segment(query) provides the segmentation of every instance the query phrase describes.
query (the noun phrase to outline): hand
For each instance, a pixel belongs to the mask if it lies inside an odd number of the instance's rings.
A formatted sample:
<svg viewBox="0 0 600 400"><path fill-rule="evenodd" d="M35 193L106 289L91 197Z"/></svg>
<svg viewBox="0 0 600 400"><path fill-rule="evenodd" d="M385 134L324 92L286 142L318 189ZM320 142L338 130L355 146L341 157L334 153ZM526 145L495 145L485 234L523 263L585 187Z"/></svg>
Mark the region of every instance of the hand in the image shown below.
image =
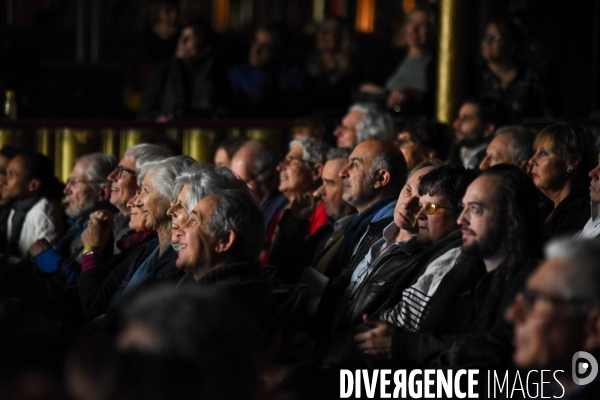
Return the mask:
<svg viewBox="0 0 600 400"><path fill-rule="evenodd" d="M52 248L51 244L50 244L46 238L42 238L35 241L30 247L28 251L29 255L34 258L36 257L43 252L48 250Z"/></svg>
<svg viewBox="0 0 600 400"><path fill-rule="evenodd" d="M356 347L361 353L374 358L391 360L392 356L391 347L392 341L392 337L396 329L394 325L385 321L375 319L364 313L363 320L367 323L375 328L367 332L360 334L354 336Z"/></svg>
<svg viewBox="0 0 600 400"><path fill-rule="evenodd" d="M386 90L386 89L378 85L370 83L365 83L360 86L359 91L362 92L372 94L384 94Z"/></svg>
<svg viewBox="0 0 600 400"><path fill-rule="evenodd" d="M101 211L90 214L90 221L87 227L81 235L81 240L84 247L93 247L101 251L106 245L110 237L112 231L114 220L114 215L107 211Z"/></svg>
<svg viewBox="0 0 600 400"><path fill-rule="evenodd" d="M291 215L294 219L302 221L307 220L314 212L320 201L320 197L316 196L311 193L307 193L302 195L295 197L291 205L290 209Z"/></svg>

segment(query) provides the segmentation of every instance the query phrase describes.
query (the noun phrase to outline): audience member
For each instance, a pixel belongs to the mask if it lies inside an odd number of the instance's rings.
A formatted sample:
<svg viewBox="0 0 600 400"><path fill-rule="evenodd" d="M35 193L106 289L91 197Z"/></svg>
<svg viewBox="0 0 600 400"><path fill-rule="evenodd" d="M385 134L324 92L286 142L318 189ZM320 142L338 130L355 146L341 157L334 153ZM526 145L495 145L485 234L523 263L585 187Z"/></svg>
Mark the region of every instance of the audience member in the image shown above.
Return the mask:
<svg viewBox="0 0 600 400"><path fill-rule="evenodd" d="M474 82L477 82L476 96L481 99L486 98L493 98L503 103L506 109L508 121L512 123L517 122L526 117L541 117L545 112L545 102L543 85L537 73L531 68L523 64L518 58L523 42L521 29L510 18L496 18L487 23L481 42L481 53L484 63L480 68Z"/></svg>
<svg viewBox="0 0 600 400"><path fill-rule="evenodd" d="M354 147L359 143L368 140L374 139L392 142L394 139L394 129L392 117L384 111L378 108L375 104L369 103L357 103L350 107L348 112L343 118L340 125L335 129L333 134L337 139L337 147Z"/></svg>
<svg viewBox="0 0 600 400"><path fill-rule="evenodd" d="M7 179L7 168L10 161L18 152L18 150L12 147L8 146L4 146L0 151L0 232L5 230L6 225L9 214L11 209L10 201L6 200L2 197L2 188L6 185Z"/></svg>
<svg viewBox="0 0 600 400"><path fill-rule="evenodd" d="M197 117L212 114L215 100L215 95L219 93L219 79L217 75L219 72L211 53L214 40L214 33L208 23L199 20L188 23L183 29L179 39L174 58L156 67L149 79L138 115L138 119L146 121L166 122L173 119Z"/></svg>
<svg viewBox="0 0 600 400"><path fill-rule="evenodd" d="M546 216L545 230L549 239L562 235L573 235L583 228L590 217L590 210L588 206L590 199L590 194L587 174L593 167L595 158L594 153L593 136L583 128L569 125L552 125L541 131L535 139L535 153L529 161L531 170L531 176L535 185L546 198L550 200L552 206Z"/></svg>
<svg viewBox="0 0 600 400"><path fill-rule="evenodd" d="M589 190L590 194L591 212L591 216L583 228L575 237L583 239L585 238L594 239L600 235L600 220L597 215L600 215L600 139L597 139L595 143L595 149L599 156L598 159L598 165L593 168L588 174L591 179Z"/></svg>
<svg viewBox="0 0 600 400"><path fill-rule="evenodd" d="M77 158L75 165L67 181L64 191L67 201L66 215L70 218L66 221L70 226L56 247L52 247L51 243L45 238L36 240L31 246L28 251L40 270L48 274L60 275L61 279L69 285L77 285L81 269L81 260L83 247L80 236L88 223L90 213L97 210L105 209L110 205L108 201L110 197L110 183L107 179L108 175L117 167L117 161L113 156L102 153L94 153Z"/></svg>
<svg viewBox="0 0 600 400"><path fill-rule="evenodd" d="M397 136L395 143L403 154L409 171L422 162L433 158L437 158L444 161L448 159L450 144L450 133L447 125L429 119L423 120L413 119L404 124Z"/></svg>
<svg viewBox="0 0 600 400"><path fill-rule="evenodd" d="M4 249L3 253L9 257L9 262L15 263L27 258L28 250L37 239L44 239L53 246L57 244L63 232L63 218L59 203L62 196L62 187L54 175L52 162L45 156L39 153L20 152L8 163L6 185L2 187L2 199L12 203L5 230L2 235Z"/></svg>
<svg viewBox="0 0 600 400"><path fill-rule="evenodd" d="M261 259L262 265L273 265L279 267L278 274L285 280L290 279L285 267L288 256L286 252L274 254L271 260L271 251L274 245L282 235L287 236L285 221L290 217L299 220L307 219L306 236L309 237L316 234L322 236L326 234L327 228L321 229L327 221L327 216L325 207L314 194L315 190L323 183L321 177L329 146L317 139L309 138L298 141L292 141L289 146L289 151L284 160L277 167L280 179L279 190L289 201L289 207L277 215L268 227ZM289 217L283 217L288 213Z"/></svg>
<svg viewBox="0 0 600 400"><path fill-rule="evenodd" d="M327 129L324 121L320 117L314 116L303 118L296 121L296 122L292 128L292 140L298 140L305 139L311 137L321 140L325 140L326 133Z"/></svg>
<svg viewBox="0 0 600 400"><path fill-rule="evenodd" d="M280 160L280 156L276 148L268 142L256 140L251 140L243 145L235 154L231 163L231 170L246 183L253 197L263 212L266 227L269 227L278 213L285 208L288 203L287 198L278 190L279 184L279 175L277 169Z"/></svg>
<svg viewBox="0 0 600 400"><path fill-rule="evenodd" d="M486 154L485 152L493 133L498 127L502 125L504 120L502 104L495 100L490 98L481 100L468 100L461 105L457 119L453 123L456 150L459 152L457 162L461 162L466 168L474 168L476 169Z"/></svg>
<svg viewBox="0 0 600 400"><path fill-rule="evenodd" d="M228 138L220 142L216 149L213 164L218 167L222 166L230 168L233 156L246 141L242 138L236 137L231 137L233 138Z"/></svg>
<svg viewBox="0 0 600 400"><path fill-rule="evenodd" d="M285 54L289 41L287 29L281 23L269 23L259 28L255 33L250 47L248 63L233 67L229 73L229 81L231 88L230 114L235 116L266 117L285 117L296 116L303 113L304 101L303 90L305 86L305 77L301 69L288 62L285 58Z"/></svg>
<svg viewBox="0 0 600 400"><path fill-rule="evenodd" d="M518 167L529 173L529 160L533 154L533 145L535 136L531 130L523 126L516 125L503 127L499 129L494 133L494 137L486 149L486 154L479 165L479 169L483 171L497 164L510 164Z"/></svg>
<svg viewBox="0 0 600 400"><path fill-rule="evenodd" d="M555 378L544 384L545 393L555 393L555 397L574 399L591 399L600 397L599 379L590 380L591 375L583 376L578 384L572 378L581 376L580 361L575 359L582 352L587 352L597 360L600 356L598 317L600 313L600 279L598 265L600 257L600 248L597 241L580 239L572 240L563 239L559 241L553 241L545 247L546 258L528 280L524 288L506 312L506 319L514 325L514 348L513 361L519 367L525 369L552 370ZM598 365L593 363L587 367L594 376Z"/></svg>

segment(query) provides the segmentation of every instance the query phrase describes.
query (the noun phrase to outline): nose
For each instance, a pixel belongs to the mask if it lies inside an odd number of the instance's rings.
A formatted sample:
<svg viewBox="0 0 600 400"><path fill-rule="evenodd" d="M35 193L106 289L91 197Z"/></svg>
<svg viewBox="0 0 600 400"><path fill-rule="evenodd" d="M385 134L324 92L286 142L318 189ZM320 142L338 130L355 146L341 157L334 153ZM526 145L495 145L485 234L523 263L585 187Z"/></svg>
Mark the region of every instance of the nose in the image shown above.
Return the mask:
<svg viewBox="0 0 600 400"><path fill-rule="evenodd" d="M108 181L116 182L117 180L117 171L116 169L110 173L107 178Z"/></svg>
<svg viewBox="0 0 600 400"><path fill-rule="evenodd" d="M589 177L595 180L600 180L600 164L597 166L588 173Z"/></svg>
<svg viewBox="0 0 600 400"><path fill-rule="evenodd" d="M166 214L172 219L176 218L177 216L176 210L178 206L179 202L177 202L174 204L168 209Z"/></svg>
<svg viewBox="0 0 600 400"><path fill-rule="evenodd" d="M479 168L482 172L490 167L490 157L486 155L479 165Z"/></svg>
<svg viewBox="0 0 600 400"><path fill-rule="evenodd" d="M421 220L428 220L427 215L424 208L419 206L420 207L415 216L416 219Z"/></svg>
<svg viewBox="0 0 600 400"><path fill-rule="evenodd" d="M342 178L346 178L350 175L348 175L349 165L351 164L347 164L339 173L338 176Z"/></svg>
<svg viewBox="0 0 600 400"><path fill-rule="evenodd" d="M333 134L334 137L337 137L341 136L342 132L342 130L340 126L337 126L334 131Z"/></svg>
<svg viewBox="0 0 600 400"><path fill-rule="evenodd" d="M460 121L460 117L457 117L453 122L452 124L453 128L458 130L459 129Z"/></svg>
<svg viewBox="0 0 600 400"><path fill-rule="evenodd" d="M465 207L460 214L457 220L457 224L463 226L468 226L469 224L469 222L467 218L466 217L467 208Z"/></svg>
<svg viewBox="0 0 600 400"><path fill-rule="evenodd" d="M504 316L505 320L510 323L515 324L521 322L525 319L526 314L523 305L523 301L522 294L518 294L514 301L506 310Z"/></svg>
<svg viewBox="0 0 600 400"><path fill-rule="evenodd" d="M285 168L286 163L284 162L286 161L281 161L277 166L276 168L278 172L282 172Z"/></svg>
<svg viewBox="0 0 600 400"><path fill-rule="evenodd" d="M316 190L315 194L316 196L321 198L325 196L325 185L324 183Z"/></svg>

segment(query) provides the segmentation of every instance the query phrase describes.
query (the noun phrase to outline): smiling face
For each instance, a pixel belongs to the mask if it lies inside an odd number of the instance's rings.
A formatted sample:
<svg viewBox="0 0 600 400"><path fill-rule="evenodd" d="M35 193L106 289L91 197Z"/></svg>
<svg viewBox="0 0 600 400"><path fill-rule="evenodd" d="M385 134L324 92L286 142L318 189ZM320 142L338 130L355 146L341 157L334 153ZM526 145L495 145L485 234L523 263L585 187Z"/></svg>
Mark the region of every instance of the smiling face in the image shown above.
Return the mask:
<svg viewBox="0 0 600 400"><path fill-rule="evenodd" d="M294 146L288 153L283 161L279 164L277 168L280 178L279 191L285 195L290 201L299 195L310 191L315 183L312 170L307 163L302 160L303 151L301 146Z"/></svg>
<svg viewBox="0 0 600 400"><path fill-rule="evenodd" d="M574 313L570 305L564 302L565 298L561 290L561 285L570 266L565 260L555 259L548 259L530 276L526 285L526 292L537 294L537 298L530 307L525 303L523 295L519 294L514 303L506 310L506 319L514 325L513 343L515 348L513 359L516 365L522 368L529 368L540 367L549 368L569 366L574 353L581 350L585 349L585 332L589 330L586 326L586 319L584 315Z"/></svg>
<svg viewBox="0 0 600 400"><path fill-rule="evenodd" d="M418 189L419 182L421 177L431 171L434 167L426 167L420 169L413 173L404 186L399 196L394 212L394 222L399 228L412 233L417 233L419 229L416 215L418 211L418 204L419 200Z"/></svg>
<svg viewBox="0 0 600 400"><path fill-rule="evenodd" d="M598 165L594 169L589 172L589 175L591 179L590 188L590 196L592 201L596 202L600 202L600 155L599 153L598 161Z"/></svg>
<svg viewBox="0 0 600 400"><path fill-rule="evenodd" d="M218 199L214 196L207 196L200 201L193 209L186 224L182 228L182 235L179 241L180 248L176 264L178 268L192 274L197 281L202 275L216 262L219 256L216 251L217 239L209 234L211 216L218 206Z"/></svg>
<svg viewBox="0 0 600 400"><path fill-rule="evenodd" d="M69 176L64 192L68 203L65 212L70 218L76 219L92 212L97 202L107 200L98 190L95 190L88 181L85 174L88 164L85 160L76 163L72 171Z"/></svg>
<svg viewBox="0 0 600 400"><path fill-rule="evenodd" d="M170 223L166 213L170 205L169 200L161 195L157 188L153 185L152 180L153 172L149 172L143 179L140 195L136 199L136 206L139 207L146 217L145 224L145 229L157 230L165 224Z"/></svg>
<svg viewBox="0 0 600 400"><path fill-rule="evenodd" d="M500 211L497 200L501 184L501 178L497 176L482 176L473 181L467 190L463 199L464 208L457 222L461 225L463 239L462 250L471 254L475 254L484 257L492 255L498 252L502 241L500 217Z"/></svg>
<svg viewBox="0 0 600 400"><path fill-rule="evenodd" d="M358 140L356 127L363 117L364 113L358 110L353 110L348 113L342 120L340 125L335 129L333 134L337 141L337 147L352 147L356 146Z"/></svg>
<svg viewBox="0 0 600 400"><path fill-rule="evenodd" d="M127 204L131 198L135 195L138 189L136 181L136 174L131 172L136 170L136 164L134 159L130 156L123 158L118 165L124 169L119 177L119 168L116 169L108 175L108 179L111 183L110 203L119 209L123 215L127 215L129 211Z"/></svg>
<svg viewBox="0 0 600 400"><path fill-rule="evenodd" d="M537 143L535 153L529 161L531 168L531 176L535 185L542 193L546 193L559 190L565 186L568 180L567 175L567 164L555 154L550 151L549 143L547 139L542 139Z"/></svg>
<svg viewBox="0 0 600 400"><path fill-rule="evenodd" d="M452 212L446 196L440 194L433 196L426 193L421 196L419 200L419 208L431 203L443 208L438 209L435 214L428 215L423 208L420 209L416 216L418 223L419 229L417 241L422 244L428 244L436 242L460 227L456 222L456 218Z"/></svg>
<svg viewBox="0 0 600 400"><path fill-rule="evenodd" d="M142 212L142 210L136 206L137 197L141 192L137 192L127 203L127 207L129 211L130 220L129 221L129 228L137 232L145 231L146 219L146 214Z"/></svg>
<svg viewBox="0 0 600 400"><path fill-rule="evenodd" d="M187 223L189 218L187 201L186 197L189 189L189 184L186 184L182 189L178 195L176 203L174 204L168 209L167 214L171 219L171 237L172 235L171 242L175 244L179 244L180 238L183 234L182 227Z"/></svg>

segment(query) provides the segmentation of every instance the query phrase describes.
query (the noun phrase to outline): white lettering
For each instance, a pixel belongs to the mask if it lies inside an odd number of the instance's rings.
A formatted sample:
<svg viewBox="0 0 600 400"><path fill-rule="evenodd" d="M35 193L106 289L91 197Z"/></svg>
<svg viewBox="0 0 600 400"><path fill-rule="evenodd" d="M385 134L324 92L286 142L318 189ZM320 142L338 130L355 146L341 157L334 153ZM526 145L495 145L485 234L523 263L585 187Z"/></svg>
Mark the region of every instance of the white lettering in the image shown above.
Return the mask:
<svg viewBox="0 0 600 400"><path fill-rule="evenodd" d="M526 379L526 389L528 397L533 398L537 398L538 394L539 384L537 383L537 379L533 379L532 383L529 382L529 378L531 373L537 373L537 370L532 370L528 372ZM531 386L535 387L535 394L531 396L529 389L530 385Z"/></svg>
<svg viewBox="0 0 600 400"><path fill-rule="evenodd" d="M361 372L360 370L356 370L355 373L355 398L360 398L361 396Z"/></svg>
<svg viewBox="0 0 600 400"><path fill-rule="evenodd" d="M445 397L449 398L453 397L452 386L452 370L447 370L447 379L443 371L439 371L437 375L437 397L439 398L443 397L442 392L442 388L445 393Z"/></svg>
<svg viewBox="0 0 600 400"><path fill-rule="evenodd" d="M508 371L505 372L504 379L501 386L495 370L493 373L494 377L494 385L493 383L494 391L494 399L496 396L496 385L500 386L499 387L499 391L501 394L504 390L505 385L506 387L507 393L508 395Z"/></svg>
<svg viewBox="0 0 600 400"><path fill-rule="evenodd" d="M387 375L391 374L391 370L387 369L382 369L380 375L380 397L383 398L390 398L391 394L387 392L387 387L390 383L390 379L388 379Z"/></svg>
<svg viewBox="0 0 600 400"><path fill-rule="evenodd" d="M469 398L478 398L478 394L474 393L474 386L478 384L478 380L475 379L475 375L479 375L479 370L470 369L472 370L468 370L468 394Z"/></svg>
<svg viewBox="0 0 600 400"><path fill-rule="evenodd" d="M431 387L435 382L435 381L432 377L432 375L436 373L436 370L430 369L426 369L424 372L424 398L435 398L435 394L430 391Z"/></svg>
<svg viewBox="0 0 600 400"><path fill-rule="evenodd" d="M348 398L352 395L354 379L351 371L347 370L340 370L340 398Z"/></svg>
<svg viewBox="0 0 600 400"><path fill-rule="evenodd" d="M458 370L455 376L454 381L454 388L455 396L458 398L464 398L466 397L466 393L460 391L460 378L462 375L466 375L466 371L461 369L462 370Z"/></svg>
<svg viewBox="0 0 600 400"><path fill-rule="evenodd" d="M368 370L363 370L363 379L365 387L365 391L368 398L374 398L375 394L379 370L375 369L373 375L372 379L373 380L369 379Z"/></svg>
<svg viewBox="0 0 600 400"><path fill-rule="evenodd" d="M395 388L393 394L393 398L407 398L406 377L406 370L396 370L393 377ZM401 391L402 389L401 396L399 396L400 389Z"/></svg>
<svg viewBox="0 0 600 400"><path fill-rule="evenodd" d="M562 398L565 394L565 389L564 387L556 377L556 374L559 372L564 373L564 370L556 370L553 375L554 378L557 383L561 386L562 390L562 394L559 396L552 396L555 398Z"/></svg>
<svg viewBox="0 0 600 400"><path fill-rule="evenodd" d="M422 382L420 379L415 382L415 375L422 375L422 374L421 370L412 370L409 376L408 391L409 389L409 396L415 398L421 398L422 396ZM413 389L416 388L416 391Z"/></svg>
<svg viewBox="0 0 600 400"><path fill-rule="evenodd" d="M514 382L513 381L513 386L511 391L510 398L513 398L515 390L521 391L524 398L525 396L525 391L523 387L522 381L520 376L519 371L516 371L516 376ZM518 381L520 387L516 389L516 385Z"/></svg>

